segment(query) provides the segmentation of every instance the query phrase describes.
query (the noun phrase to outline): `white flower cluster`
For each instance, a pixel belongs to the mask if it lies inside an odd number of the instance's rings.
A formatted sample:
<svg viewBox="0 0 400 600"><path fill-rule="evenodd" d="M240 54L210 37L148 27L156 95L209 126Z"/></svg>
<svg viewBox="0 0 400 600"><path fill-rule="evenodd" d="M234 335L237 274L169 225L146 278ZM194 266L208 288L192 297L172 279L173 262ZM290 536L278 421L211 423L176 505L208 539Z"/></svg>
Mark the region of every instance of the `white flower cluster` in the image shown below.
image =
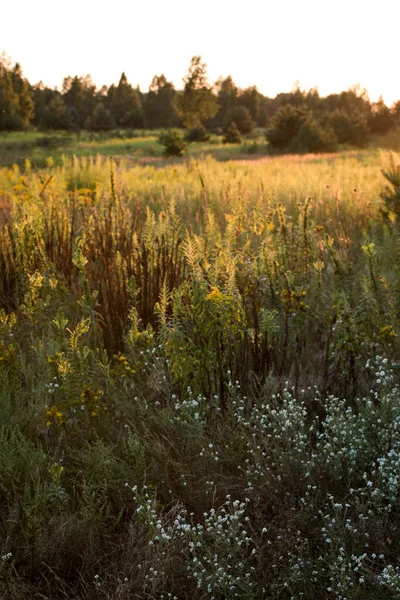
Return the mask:
<svg viewBox="0 0 400 600"><path fill-rule="evenodd" d="M54 381L50 382L47 384L45 384L46 391L50 394L54 394L59 387L59 385L57 382L57 377L54 377Z"/></svg>
<svg viewBox="0 0 400 600"><path fill-rule="evenodd" d="M232 403L234 418L243 429L242 439L246 442L246 457L243 465L239 465L239 469L243 471L250 487L252 483L257 482L265 484L273 482L280 483L282 476L282 466L285 471L285 465L295 462L299 470L299 474L307 472L307 465L305 461L309 435L306 417L307 413L305 404L300 400L296 400L286 387L282 394L277 396L273 395L271 403L254 404L250 408L246 397L237 397Z"/></svg>
<svg viewBox="0 0 400 600"><path fill-rule="evenodd" d="M253 560L256 550L248 533L246 525L247 519L244 515L247 501L232 500L228 494L225 502L218 510L212 509L204 514L201 522L195 523L193 513L189 514L184 508L178 508L174 514L171 510L167 515L158 515L155 498L150 496L146 485L139 494L138 489L135 485L132 490L138 503L137 514L142 523L146 526L149 537L148 545L154 549L152 564L145 576L145 580L154 587L155 580L164 578L165 571L165 562L168 557L168 550L172 545L180 550L187 577L194 580L198 589L207 592L209 599L224 594L232 598L241 598L244 587L251 590L254 584L250 579L255 568L248 563L249 557Z"/></svg>
<svg viewBox="0 0 400 600"><path fill-rule="evenodd" d="M12 554L11 552L7 552L7 553L1 556L1 559L3 563L8 561L8 560L12 558Z"/></svg>
<svg viewBox="0 0 400 600"><path fill-rule="evenodd" d="M392 367L389 363L387 358L381 355L377 355L372 359L368 359L365 366L373 373L377 385L379 389L385 388L392 385L394 380L394 371Z"/></svg>
<svg viewBox="0 0 400 600"><path fill-rule="evenodd" d="M264 597L273 590L276 597L321 597L349 600L357 595L384 588L391 594L400 594L400 568L387 563L383 551L392 544L388 523L398 511L400 493L400 389L394 386L386 358L378 356L368 364L384 387L372 390L368 397L348 401L332 396L322 400L317 388L302 390L298 399L290 388L257 403L240 394L240 384L231 382L229 388L230 399L225 417L232 425L229 438L206 436L218 405L218 398L211 404L202 396L194 397L189 387L184 400L172 406L178 417L175 422L188 426L194 423L204 441L198 456L204 467L204 491L209 500L218 498L219 476L227 468L236 470L237 476L232 478L239 497L250 496L252 511L246 511L247 503L227 497L222 506L212 508L199 519L178 505L168 512L161 513L153 496L145 489L140 493L134 488L138 518L145 526L154 557L145 577L154 590L164 577L166 562L172 551L182 556L181 567L205 599L220 598ZM265 561L267 556L273 557L271 564L272 574L260 573L258 560ZM278 510L285 514L283 526L273 523ZM251 525L246 514L260 511ZM313 531L303 528L300 523L306 523ZM182 474L183 485L191 486ZM287 525L294 522L293 531Z"/></svg>
<svg viewBox="0 0 400 600"><path fill-rule="evenodd" d="M197 422L202 425L205 425L206 421L207 400L204 396L200 394L195 398L190 387L188 387L187 390L188 397L182 400L178 401L173 393L172 398L174 401L175 414L171 418L171 423L180 423L188 425Z"/></svg>
<svg viewBox="0 0 400 600"><path fill-rule="evenodd" d="M395 594L400 594L400 568L392 566L393 565L388 565L383 569L381 574L378 576L378 580L382 587L386 588L392 592L397 593Z"/></svg>

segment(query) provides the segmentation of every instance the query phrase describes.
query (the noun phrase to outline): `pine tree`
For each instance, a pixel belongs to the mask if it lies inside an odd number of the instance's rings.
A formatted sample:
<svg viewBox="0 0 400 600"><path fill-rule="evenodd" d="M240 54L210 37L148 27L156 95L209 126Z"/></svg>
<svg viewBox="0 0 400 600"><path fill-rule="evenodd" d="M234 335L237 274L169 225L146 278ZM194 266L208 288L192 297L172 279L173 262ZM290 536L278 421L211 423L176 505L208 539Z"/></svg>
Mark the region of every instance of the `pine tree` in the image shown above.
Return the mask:
<svg viewBox="0 0 400 600"><path fill-rule="evenodd" d="M175 100L177 93L172 83L167 81L166 76L162 75L154 77L145 98L143 109L144 113L144 122L146 127L155 128L162 127L169 128L179 125L179 120L175 106Z"/></svg>
<svg viewBox="0 0 400 600"><path fill-rule="evenodd" d="M112 85L108 91L109 107L117 125L124 127L141 127L143 124L143 116L140 92L138 89L134 89L128 81L124 71L120 78L118 86Z"/></svg>

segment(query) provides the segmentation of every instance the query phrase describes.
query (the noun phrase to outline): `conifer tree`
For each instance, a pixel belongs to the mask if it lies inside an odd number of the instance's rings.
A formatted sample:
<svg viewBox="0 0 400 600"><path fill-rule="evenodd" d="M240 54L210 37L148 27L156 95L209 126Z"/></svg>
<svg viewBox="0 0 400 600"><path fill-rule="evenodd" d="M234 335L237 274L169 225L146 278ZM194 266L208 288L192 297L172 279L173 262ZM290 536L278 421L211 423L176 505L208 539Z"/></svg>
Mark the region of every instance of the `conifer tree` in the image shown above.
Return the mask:
<svg viewBox="0 0 400 600"><path fill-rule="evenodd" d="M128 81L124 71L121 75L120 80L117 86L112 85L108 91L109 107L117 125L124 127L141 127L143 123L142 105L139 89L134 89Z"/></svg>

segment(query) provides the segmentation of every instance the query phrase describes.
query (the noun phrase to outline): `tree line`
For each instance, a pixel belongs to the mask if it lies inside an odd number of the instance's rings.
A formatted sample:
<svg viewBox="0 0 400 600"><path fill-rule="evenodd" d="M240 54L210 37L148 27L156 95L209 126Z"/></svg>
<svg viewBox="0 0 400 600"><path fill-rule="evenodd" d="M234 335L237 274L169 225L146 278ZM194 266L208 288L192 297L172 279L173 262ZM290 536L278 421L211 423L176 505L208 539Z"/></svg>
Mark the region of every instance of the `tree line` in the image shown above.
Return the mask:
<svg viewBox="0 0 400 600"><path fill-rule="evenodd" d="M182 90L177 90L164 74L154 76L147 93L132 85L123 72L118 84L97 88L90 77L69 76L64 78L61 90L48 88L41 82L33 86L24 76L20 64L13 64L4 54L0 59L0 131L9 131L30 129L80 131L84 129L94 131L105 131L117 128L148 129L183 127L191 131L192 139L201 139L205 130L225 133L228 140L240 139L240 134L248 134L256 127L265 128L267 140L275 150L312 151L333 150L339 144L362 146L367 142L371 133L387 133L400 124L400 99L389 108L381 98L378 102L371 102L366 92L357 87L321 98L317 89L303 90L298 86L288 93L281 93L273 98L266 97L254 86L242 89L237 86L231 76L218 79L213 85L208 80L206 66L199 56L192 57Z"/></svg>

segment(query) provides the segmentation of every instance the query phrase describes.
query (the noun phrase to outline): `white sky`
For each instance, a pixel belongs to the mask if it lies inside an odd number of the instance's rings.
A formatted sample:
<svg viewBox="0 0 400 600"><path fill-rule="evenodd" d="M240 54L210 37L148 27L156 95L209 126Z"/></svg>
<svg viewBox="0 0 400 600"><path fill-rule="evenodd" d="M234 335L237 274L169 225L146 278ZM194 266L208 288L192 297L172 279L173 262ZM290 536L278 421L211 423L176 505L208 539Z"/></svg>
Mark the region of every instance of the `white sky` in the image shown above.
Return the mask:
<svg viewBox="0 0 400 600"><path fill-rule="evenodd" d="M69 0L65 2L51 0L0 0L0 49L21 64L24 74L33 85L41 80L50 87L60 87L65 76L90 74L98 87L118 82L121 72L125 71L129 81L146 92L154 75L163 73L180 89L192 56L199 54L207 64L210 82L221 76L231 75L239 87L256 85L263 94L273 97L279 92L290 91L297 79L305 90L318 85L321 95L344 90L358 83L368 91L372 100L377 100L381 93L389 105L400 98L398 27L400 15L400 0L261 0L111 0Z"/></svg>

